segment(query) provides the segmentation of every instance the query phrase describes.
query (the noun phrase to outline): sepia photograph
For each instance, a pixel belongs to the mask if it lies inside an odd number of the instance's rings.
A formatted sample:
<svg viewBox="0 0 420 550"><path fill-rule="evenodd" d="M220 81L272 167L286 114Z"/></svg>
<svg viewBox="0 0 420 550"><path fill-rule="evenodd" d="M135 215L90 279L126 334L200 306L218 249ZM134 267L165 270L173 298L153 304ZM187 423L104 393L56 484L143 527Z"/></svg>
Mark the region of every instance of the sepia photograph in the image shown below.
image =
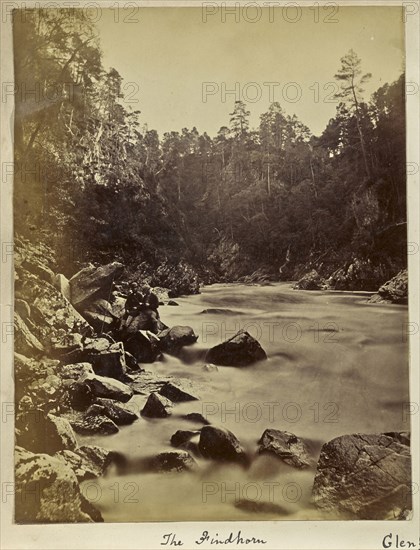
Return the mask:
<svg viewBox="0 0 420 550"><path fill-rule="evenodd" d="M378 548L419 548L419 537L403 538L405 524L411 533L418 518L418 436L412 422L418 422L418 368L412 356L419 329L417 321L418 276L409 268L418 262L418 194L410 194L409 181L420 169L409 152L407 134L418 121L406 107L419 96L419 83L407 78L407 19L419 17L416 1L397 5L291 2L203 3L164 6L136 2L2 4L2 20L10 22L12 79L2 81L2 105L10 108L12 158L2 162L2 192L11 196L10 242L2 236L2 266L10 268L12 293L2 314L2 341L13 349L7 370L12 393L2 396L2 421L11 424L9 445L13 447L13 473L2 485L3 503L10 504L15 527L62 524L155 524L161 530L151 543L138 541L138 548L204 548L223 547L280 548L279 535L270 536L268 524L292 522L303 540L309 523L386 526L377 540ZM200 522L186 539L176 527L187 522ZM347 549L358 545L347 530ZM114 548L106 538L93 547ZM412 239L408 222L417 224L417 235Z"/></svg>

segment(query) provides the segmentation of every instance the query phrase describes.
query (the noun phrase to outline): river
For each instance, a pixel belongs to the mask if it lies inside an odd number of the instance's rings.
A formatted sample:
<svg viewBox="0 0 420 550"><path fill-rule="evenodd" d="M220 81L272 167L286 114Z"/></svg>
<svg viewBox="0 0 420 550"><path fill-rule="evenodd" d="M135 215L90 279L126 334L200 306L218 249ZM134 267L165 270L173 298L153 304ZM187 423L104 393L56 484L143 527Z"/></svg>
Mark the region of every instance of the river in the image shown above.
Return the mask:
<svg viewBox="0 0 420 550"><path fill-rule="evenodd" d="M289 431L306 440L316 461L322 444L339 435L409 430L409 421L404 415L403 404L409 401L408 350L404 330L408 316L407 306L365 303L370 293L350 292L292 291L290 283L278 283L264 286L218 284L204 288L200 295L177 298L178 306L161 306L161 319L168 325L190 325L199 336L199 342L184 351L182 360L167 356L160 362L144 367L162 375L189 378L200 385L202 400L176 405L172 417L165 419L140 419L111 436L80 437L80 443L97 445L123 453L132 464L141 463L141 459L172 448L169 442L171 435L179 430L197 429L201 427L180 417L188 412L201 412L212 424L225 427L235 434L251 456L256 452L258 441L266 427ZM299 471L267 455L255 456L249 469L197 459L198 467L194 472L156 474L133 470L124 476L112 466L105 478L85 482L82 486L83 492L100 510L106 522L274 519L318 519L326 517L314 508L310 500L315 469ZM260 341L268 356L268 360L246 368L218 367L217 371L203 371L205 351L243 327ZM242 500L275 504L277 508L267 508L258 514L235 507L235 501ZM146 400L146 395L135 395L129 404L141 410Z"/></svg>

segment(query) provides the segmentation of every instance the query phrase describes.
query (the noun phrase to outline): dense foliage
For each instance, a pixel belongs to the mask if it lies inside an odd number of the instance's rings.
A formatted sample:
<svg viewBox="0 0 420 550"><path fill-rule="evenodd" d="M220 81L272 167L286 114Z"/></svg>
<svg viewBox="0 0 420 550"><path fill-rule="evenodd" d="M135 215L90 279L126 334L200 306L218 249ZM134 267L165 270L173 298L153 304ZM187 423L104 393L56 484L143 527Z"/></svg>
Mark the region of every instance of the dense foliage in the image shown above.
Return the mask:
<svg viewBox="0 0 420 550"><path fill-rule="evenodd" d="M287 114L279 103L273 103L261 116L258 129L250 129L248 108L241 100L235 103L230 118L213 139L195 128L165 133L161 140L156 132L140 125L140 112L123 107L122 80L116 69L104 70L97 33L82 11L73 10L71 19L65 10L38 10L15 11L14 21L16 97L15 149L16 159L15 196L15 225L18 232L40 231L61 246L69 242L78 243L75 261L119 259L128 264L156 266L186 262L210 279L236 278L263 267L278 275L284 265L297 265L319 257L352 256L389 259L404 264L405 249L392 245L387 235L406 221L404 76L380 88L368 102L364 97L363 85L371 75L362 73L361 61L353 50L342 58L335 76L340 85L335 118L331 119L321 136L313 136L308 128L293 115ZM37 94L22 92L37 89Z"/></svg>

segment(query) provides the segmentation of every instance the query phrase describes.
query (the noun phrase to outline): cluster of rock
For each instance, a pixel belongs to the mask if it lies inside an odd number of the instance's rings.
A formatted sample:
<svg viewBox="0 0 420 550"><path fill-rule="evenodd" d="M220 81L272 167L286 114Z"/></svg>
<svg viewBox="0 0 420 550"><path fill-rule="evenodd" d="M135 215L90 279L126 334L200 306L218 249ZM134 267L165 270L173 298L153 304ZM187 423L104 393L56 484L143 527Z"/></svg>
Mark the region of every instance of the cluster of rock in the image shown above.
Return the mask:
<svg viewBox="0 0 420 550"><path fill-rule="evenodd" d="M377 282L385 279L379 272L369 277L369 269L373 269L368 261L364 262L356 260L346 267L342 267L335 271L330 277L326 278L322 277L317 270L313 269L300 278L292 287L297 290L371 290L381 283ZM381 286L377 292L369 299L369 303L385 303L408 304L408 274L407 270L402 270L394 277Z"/></svg>
<svg viewBox="0 0 420 550"><path fill-rule="evenodd" d="M83 497L78 484L81 480L100 475L117 455L97 447L79 446L76 434L85 435L97 434L110 435L117 433L122 426L139 420L140 414L130 402L135 393L150 395L142 412L143 417L166 417L176 403L198 398L190 381L162 379L142 369L140 364L156 361L164 353L178 355L183 347L195 343L198 338L190 327L167 327L161 322L159 335L148 331L148 313L139 313L127 328L120 323L125 311L124 282L121 278L124 267L117 262L102 266L88 265L69 279L57 273L53 255L47 246L32 247L28 241L15 239L15 358L14 363L16 407L16 480L21 490L16 501L16 519L23 522L101 521L100 513ZM247 333L239 333L234 338L218 347L217 358L221 364L230 364L231 347L244 348L238 367L266 357L262 349ZM159 456L151 459L151 467L159 469L170 468L172 456ZM24 498L27 491L39 490L36 507ZM168 299L170 292L160 287L160 298ZM181 458L187 465L193 462L184 453ZM198 420L193 412L189 420Z"/></svg>
<svg viewBox="0 0 420 550"><path fill-rule="evenodd" d="M394 277L379 288L378 292L369 299L369 303L385 303L408 304L408 270L402 270Z"/></svg>
<svg viewBox="0 0 420 550"><path fill-rule="evenodd" d="M156 361L163 353L179 356L183 347L194 344L198 338L190 327L162 327L156 336L147 329L148 316L139 314L127 330L120 329L120 320L125 311L124 282L118 281L123 267L116 262L100 267L88 266L68 280L55 272L54 259L47 246L32 249L28 243L18 239L16 245L15 359L14 364L16 412L16 521L21 522L61 522L102 521L101 513L82 495L79 482L103 475L110 464L124 462L119 454L94 446L80 444L78 437L92 434L111 435L117 433L121 426L150 419L164 419L172 415L178 403L200 400L200 388L187 379L162 378L141 368L140 364ZM407 490L411 478L408 434L345 435L324 445L318 463L313 492L314 505L323 510L346 516L380 519L403 516L411 508ZM188 471L197 468L200 461L209 460L235 463L242 467L250 466L255 452L250 454L233 433L223 427L213 426L199 413L191 412L182 419L195 424L194 429L181 429L173 434L170 443L175 449L166 449L147 460L143 467L155 471ZM207 351L205 371L217 371L217 366L244 367L268 358L261 345L247 331L240 331L231 338ZM315 458L304 440L287 431L266 429L259 440L256 454L269 454L292 468L315 469ZM282 513L270 503L243 502L237 503L239 508L264 513ZM138 411L131 401L135 393L148 396L143 409ZM165 289L160 289L161 295L165 298Z"/></svg>

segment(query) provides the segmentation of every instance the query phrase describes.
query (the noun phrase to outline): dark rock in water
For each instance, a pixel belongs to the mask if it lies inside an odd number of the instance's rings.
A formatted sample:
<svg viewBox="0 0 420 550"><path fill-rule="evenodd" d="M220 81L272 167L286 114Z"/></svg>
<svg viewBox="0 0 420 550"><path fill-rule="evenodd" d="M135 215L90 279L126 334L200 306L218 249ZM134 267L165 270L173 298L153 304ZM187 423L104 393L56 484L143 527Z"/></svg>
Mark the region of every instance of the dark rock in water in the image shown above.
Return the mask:
<svg viewBox="0 0 420 550"><path fill-rule="evenodd" d="M176 301L172 300L169 300L167 303L167 305L172 306L179 306L179 305Z"/></svg>
<svg viewBox="0 0 420 550"><path fill-rule="evenodd" d="M320 276L316 270L313 270L303 276L293 287L294 289L299 290L321 290L325 287L325 283L324 279Z"/></svg>
<svg viewBox="0 0 420 550"><path fill-rule="evenodd" d="M74 450L78 447L75 435L69 422L65 419L52 414L44 415L43 411L39 409L27 411L16 419L16 426L17 430L16 443L28 450L35 453L46 453L52 455L59 451L67 449Z"/></svg>
<svg viewBox="0 0 420 550"><path fill-rule="evenodd" d="M217 308L208 308L201 311L200 314L224 315L241 315L241 312L235 311L229 309Z"/></svg>
<svg viewBox="0 0 420 550"><path fill-rule="evenodd" d="M182 418L191 422L198 423L200 423L204 425L210 425L210 422L200 413L189 413L187 414L182 416Z"/></svg>
<svg viewBox="0 0 420 550"><path fill-rule="evenodd" d="M169 381L165 383L163 387L158 392L165 397L176 403L188 401L198 400L199 398L193 394L194 388L191 383L180 379L173 382Z"/></svg>
<svg viewBox="0 0 420 550"><path fill-rule="evenodd" d="M79 481L96 478L102 476L105 472L107 468L112 461L113 452L96 446L91 446L83 446L73 451L66 450L58 452L54 456L69 465L75 473Z"/></svg>
<svg viewBox="0 0 420 550"><path fill-rule="evenodd" d="M71 297L71 301L73 305L78 310L84 309L90 304L99 299L103 299L108 300L111 295L113 282L120 276L124 268L123 264L116 262L107 265L98 267L90 266L86 267L74 275L69 281Z"/></svg>
<svg viewBox="0 0 420 550"><path fill-rule="evenodd" d="M15 522L20 523L69 523L101 521L100 513L90 505L90 507L86 507L84 498L81 493L76 475L70 467L58 458L43 454L35 454L17 446L15 453Z"/></svg>
<svg viewBox="0 0 420 550"><path fill-rule="evenodd" d="M71 424L76 432L82 435L89 435L93 434L110 435L118 432L119 431L118 427L110 418L105 415L105 408L97 404L93 404L89 408L85 415L80 419L71 421Z"/></svg>
<svg viewBox="0 0 420 550"><path fill-rule="evenodd" d="M412 508L411 497L411 464L410 447L400 442L406 439L383 434L366 435L362 434L343 435L323 445L320 456L313 488L313 502L318 508L342 517L353 519L382 520L394 519Z"/></svg>
<svg viewBox="0 0 420 550"><path fill-rule="evenodd" d="M168 399L156 393L151 393L149 396L145 405L141 412L142 416L153 418L163 418L172 415L172 402Z"/></svg>
<svg viewBox="0 0 420 550"><path fill-rule="evenodd" d="M195 469L197 465L195 461L187 451L179 450L175 451L162 452L152 460L150 465L152 470L161 472L188 471Z"/></svg>
<svg viewBox="0 0 420 550"><path fill-rule="evenodd" d="M201 430L199 445L199 449L203 457L220 461L237 462L244 465L248 464L248 458L244 450L239 441L233 433L223 428L219 428L212 426L204 426Z"/></svg>
<svg viewBox="0 0 420 550"><path fill-rule="evenodd" d="M102 397L112 399L123 402L129 401L133 395L133 390L125 384L115 379L102 377L97 375L87 375L80 380L80 383L88 386L96 397Z"/></svg>
<svg viewBox="0 0 420 550"><path fill-rule="evenodd" d="M176 326L159 333L160 345L160 349L167 353L176 355L182 347L190 345L196 342L198 337L190 326Z"/></svg>
<svg viewBox="0 0 420 550"><path fill-rule="evenodd" d="M159 348L159 338L150 332L141 330L133 334L129 334L123 338L124 346L125 350L132 354L139 363L151 363L158 359L161 355L161 352Z"/></svg>
<svg viewBox="0 0 420 550"><path fill-rule="evenodd" d="M170 442L172 446L177 447L182 447L185 443L189 442L192 438L200 433L197 429L197 431L183 430L177 430L172 436Z"/></svg>
<svg viewBox="0 0 420 550"><path fill-rule="evenodd" d="M228 340L210 349L206 355L206 361L217 365L238 367L247 366L255 362L267 359L267 355L257 340L251 336L247 331L240 331Z"/></svg>
<svg viewBox="0 0 420 550"><path fill-rule="evenodd" d="M31 333L31 331L21 317L15 311L14 316L14 321L15 351L26 356L33 357L40 357L44 352L44 347L35 335Z"/></svg>
<svg viewBox="0 0 420 550"><path fill-rule="evenodd" d="M259 441L259 454L268 453L273 454L287 464L300 469L311 467L312 461L307 448L303 440L299 438L295 435L289 432L272 429L266 429Z"/></svg>
<svg viewBox="0 0 420 550"><path fill-rule="evenodd" d="M260 514L280 515L282 516L291 514L291 512L285 508L273 502L269 502L259 501L247 499L242 499L234 503L235 507L246 512Z"/></svg>
<svg viewBox="0 0 420 550"><path fill-rule="evenodd" d="M379 288L378 292L369 299L369 303L385 303L408 304L408 270L403 270L394 277Z"/></svg>
<svg viewBox="0 0 420 550"><path fill-rule="evenodd" d="M103 414L109 418L118 425L127 425L132 423L140 417L128 406L118 403L110 399L98 398L95 403L103 407Z"/></svg>

